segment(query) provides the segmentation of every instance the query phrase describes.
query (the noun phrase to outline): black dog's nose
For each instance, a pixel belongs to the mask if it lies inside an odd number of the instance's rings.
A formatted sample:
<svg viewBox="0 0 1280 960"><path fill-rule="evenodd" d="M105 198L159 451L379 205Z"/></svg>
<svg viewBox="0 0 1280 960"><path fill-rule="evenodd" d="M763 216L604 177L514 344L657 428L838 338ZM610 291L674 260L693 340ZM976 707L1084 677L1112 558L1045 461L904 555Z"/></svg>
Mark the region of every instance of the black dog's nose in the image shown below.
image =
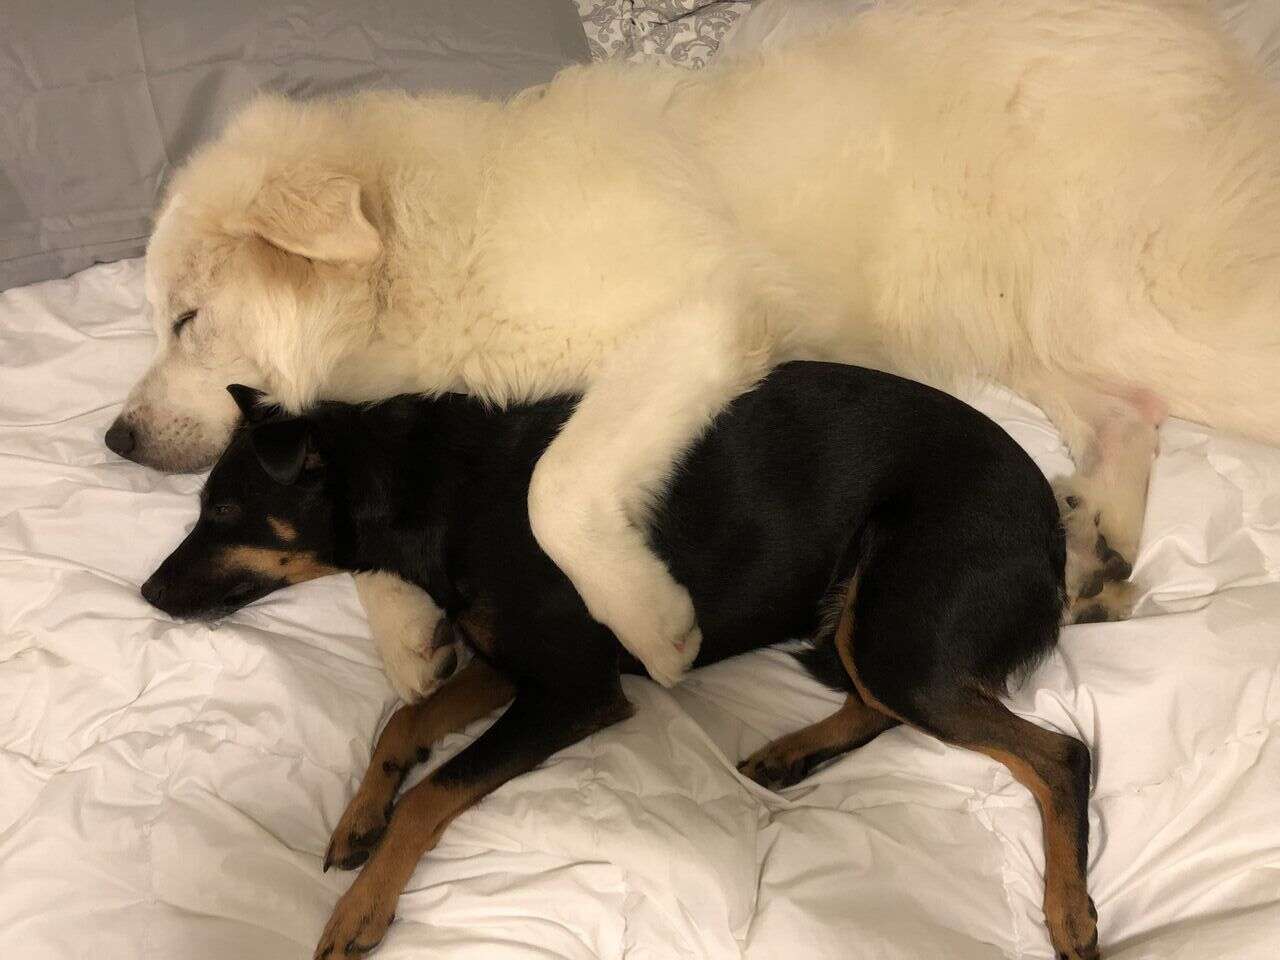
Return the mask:
<svg viewBox="0 0 1280 960"><path fill-rule="evenodd" d="M122 457L128 458L136 446L136 438L133 428L118 418L108 430L105 436L105 445L113 452Z"/></svg>
<svg viewBox="0 0 1280 960"><path fill-rule="evenodd" d="M161 605L163 601L165 592L164 586L153 576L143 584L140 591L143 598L150 604L162 609Z"/></svg>

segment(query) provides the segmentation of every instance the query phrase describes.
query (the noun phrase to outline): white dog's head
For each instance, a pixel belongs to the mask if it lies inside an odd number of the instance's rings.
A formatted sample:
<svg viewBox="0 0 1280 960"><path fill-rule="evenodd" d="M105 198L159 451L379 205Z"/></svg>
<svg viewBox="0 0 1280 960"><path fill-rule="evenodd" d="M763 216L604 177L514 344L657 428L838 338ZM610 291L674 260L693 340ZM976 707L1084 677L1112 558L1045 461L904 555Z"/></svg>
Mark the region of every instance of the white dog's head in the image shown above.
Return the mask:
<svg viewBox="0 0 1280 960"><path fill-rule="evenodd" d="M146 291L159 348L152 366L131 392L121 414L106 435L107 446L124 457L167 471L196 470L210 465L224 449L239 414L225 388L231 382L262 388L287 407L297 409L316 398L345 349L373 320L373 270L382 253L381 238L364 211L359 170L324 146L332 112L275 99L263 99L246 108L221 139L194 156L174 177L147 250Z"/></svg>

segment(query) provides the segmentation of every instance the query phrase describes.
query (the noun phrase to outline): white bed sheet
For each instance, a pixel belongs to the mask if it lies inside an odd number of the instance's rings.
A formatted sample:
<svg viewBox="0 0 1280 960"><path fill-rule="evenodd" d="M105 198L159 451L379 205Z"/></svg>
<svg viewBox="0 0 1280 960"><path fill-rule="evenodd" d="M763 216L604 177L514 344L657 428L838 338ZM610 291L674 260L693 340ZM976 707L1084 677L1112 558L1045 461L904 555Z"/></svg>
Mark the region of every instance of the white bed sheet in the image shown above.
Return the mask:
<svg viewBox="0 0 1280 960"><path fill-rule="evenodd" d="M138 262L124 262L0 295L0 942L5 955L50 960L305 959L351 874L319 871L329 834L363 771L375 732L393 707L348 578L320 580L254 605L215 628L171 622L141 601L137 587L194 520L199 476L162 476L107 454L100 438L151 352ZM378 957L523 958L953 958L1050 958L1040 914L1042 852L1038 816L1030 797L995 763L902 729L890 732L778 797L742 780L733 764L763 742L832 711L839 697L808 679L787 655L770 650L701 671L674 693L628 678L638 714L512 782L459 818L416 872ZM1091 810L1090 880L1110 958L1274 959L1280 928L1280 452L1175 422L1165 428L1138 577L1152 586L1133 622L1067 628L1059 650L1012 700L1016 710L1091 743L1097 767ZM980 400L1051 473L1068 466L1059 441L1037 410L995 391ZM446 741L441 757L468 743L482 725Z"/></svg>

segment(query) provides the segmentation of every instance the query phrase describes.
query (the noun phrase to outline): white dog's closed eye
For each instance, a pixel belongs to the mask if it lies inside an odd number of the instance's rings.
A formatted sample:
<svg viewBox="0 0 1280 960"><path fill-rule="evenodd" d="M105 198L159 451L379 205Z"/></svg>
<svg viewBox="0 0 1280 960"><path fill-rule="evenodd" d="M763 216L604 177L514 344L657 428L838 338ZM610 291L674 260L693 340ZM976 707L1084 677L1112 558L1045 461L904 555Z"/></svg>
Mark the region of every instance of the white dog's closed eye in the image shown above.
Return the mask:
<svg viewBox="0 0 1280 960"><path fill-rule="evenodd" d="M198 310L189 310L180 314L173 322L171 327L171 331L174 337L178 337L182 333L183 329L195 319L198 313Z"/></svg>

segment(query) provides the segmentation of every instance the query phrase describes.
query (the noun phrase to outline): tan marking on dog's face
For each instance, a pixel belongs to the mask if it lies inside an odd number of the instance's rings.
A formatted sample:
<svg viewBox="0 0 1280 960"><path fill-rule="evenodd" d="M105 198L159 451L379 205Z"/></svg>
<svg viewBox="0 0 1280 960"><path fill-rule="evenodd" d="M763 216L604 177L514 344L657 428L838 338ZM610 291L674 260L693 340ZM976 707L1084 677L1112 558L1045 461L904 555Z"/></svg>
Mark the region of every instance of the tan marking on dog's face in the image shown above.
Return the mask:
<svg viewBox="0 0 1280 960"><path fill-rule="evenodd" d="M268 522L274 534L282 541L286 543L290 543L296 540L298 535L296 527L290 522L281 518L268 516Z"/></svg>
<svg viewBox="0 0 1280 960"><path fill-rule="evenodd" d="M340 572L337 568L319 561L312 551L294 551L252 546L238 546L225 549L215 563L226 572L250 571L272 579L281 579L290 584L294 584Z"/></svg>

